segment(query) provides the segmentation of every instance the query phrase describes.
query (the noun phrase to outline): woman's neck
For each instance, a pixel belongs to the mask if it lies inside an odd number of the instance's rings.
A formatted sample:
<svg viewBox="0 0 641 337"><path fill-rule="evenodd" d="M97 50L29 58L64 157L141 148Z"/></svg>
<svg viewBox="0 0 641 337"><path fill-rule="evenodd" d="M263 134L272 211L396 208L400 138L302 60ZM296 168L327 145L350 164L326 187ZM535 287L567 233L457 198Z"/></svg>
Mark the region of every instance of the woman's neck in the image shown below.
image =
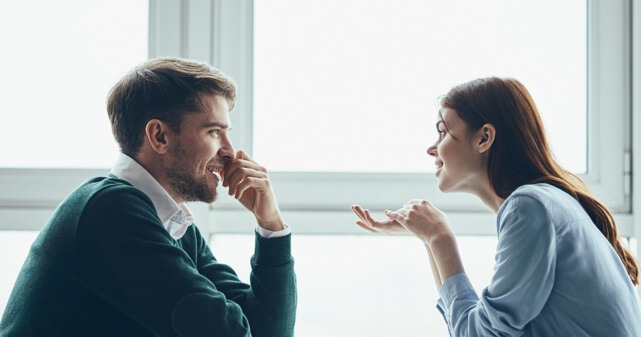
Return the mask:
<svg viewBox="0 0 641 337"><path fill-rule="evenodd" d="M505 200L497 195L494 190L491 186L488 179L476 185L478 187L469 192L475 195L489 208L496 214Z"/></svg>

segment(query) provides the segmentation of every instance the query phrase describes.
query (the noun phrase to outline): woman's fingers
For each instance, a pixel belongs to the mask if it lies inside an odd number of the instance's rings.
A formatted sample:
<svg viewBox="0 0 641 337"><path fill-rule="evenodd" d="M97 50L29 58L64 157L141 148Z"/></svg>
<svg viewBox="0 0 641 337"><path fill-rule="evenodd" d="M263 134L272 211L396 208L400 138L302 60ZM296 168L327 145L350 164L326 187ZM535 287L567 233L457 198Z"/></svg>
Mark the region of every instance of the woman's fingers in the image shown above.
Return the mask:
<svg viewBox="0 0 641 337"><path fill-rule="evenodd" d="M395 221L401 223L399 224L404 224L406 221L406 215L398 211L393 211L387 210L383 213L391 219Z"/></svg>
<svg viewBox="0 0 641 337"><path fill-rule="evenodd" d="M365 223L362 221L357 221L356 224L366 230L373 233L377 233L379 232L375 230L370 227Z"/></svg>
<svg viewBox="0 0 641 337"><path fill-rule="evenodd" d="M362 208L358 205L355 205L351 207L353 211L363 222L367 223L367 218L366 220L365 214Z"/></svg>
<svg viewBox="0 0 641 337"><path fill-rule="evenodd" d="M370 211L366 209L365 211L364 209L364 214L366 219L372 224L379 222L372 218Z"/></svg>

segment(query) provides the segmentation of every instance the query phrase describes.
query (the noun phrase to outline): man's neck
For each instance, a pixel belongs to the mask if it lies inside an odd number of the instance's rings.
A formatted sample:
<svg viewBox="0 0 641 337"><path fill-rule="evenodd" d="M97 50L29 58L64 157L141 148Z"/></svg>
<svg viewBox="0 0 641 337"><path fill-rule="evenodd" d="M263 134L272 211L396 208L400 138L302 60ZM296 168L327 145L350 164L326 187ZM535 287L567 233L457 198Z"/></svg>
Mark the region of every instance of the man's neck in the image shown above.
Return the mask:
<svg viewBox="0 0 641 337"><path fill-rule="evenodd" d="M163 188L179 206L184 203L184 200L175 193L170 183L170 181L166 173L165 166L161 158L154 155L145 155L143 150L135 157L131 157L135 160L146 170L150 173L150 174Z"/></svg>

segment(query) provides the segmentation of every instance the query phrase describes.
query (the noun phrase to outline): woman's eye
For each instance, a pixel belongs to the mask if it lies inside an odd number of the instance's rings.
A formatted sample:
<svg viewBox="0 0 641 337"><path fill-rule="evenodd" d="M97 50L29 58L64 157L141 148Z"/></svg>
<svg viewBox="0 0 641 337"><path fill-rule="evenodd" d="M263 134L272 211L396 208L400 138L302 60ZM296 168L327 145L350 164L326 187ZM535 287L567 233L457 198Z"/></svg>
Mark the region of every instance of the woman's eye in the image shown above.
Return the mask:
<svg viewBox="0 0 641 337"><path fill-rule="evenodd" d="M440 139L444 138L444 137L446 133L446 131L442 130L438 130L439 138Z"/></svg>

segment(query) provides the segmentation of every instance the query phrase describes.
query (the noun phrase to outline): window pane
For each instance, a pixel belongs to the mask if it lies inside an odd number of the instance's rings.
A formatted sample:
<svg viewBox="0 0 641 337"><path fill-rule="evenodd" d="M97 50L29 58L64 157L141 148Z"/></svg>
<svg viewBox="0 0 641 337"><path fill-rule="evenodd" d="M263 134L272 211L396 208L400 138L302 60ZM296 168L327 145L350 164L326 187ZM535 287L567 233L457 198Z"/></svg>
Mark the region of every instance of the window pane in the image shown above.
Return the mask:
<svg viewBox="0 0 641 337"><path fill-rule="evenodd" d="M330 171L419 172L434 171L433 161L426 154L426 148L435 141L436 99L455 85L476 78L494 75L517 78L530 90L541 112L553 150L562 166L576 173L586 172L586 38L586 1L560 1L550 0L528 1L494 0L425 1L353 0L255 1L254 48L254 157L272 171Z"/></svg>
<svg viewBox="0 0 641 337"><path fill-rule="evenodd" d="M1 318L19 272L28 254L31 245L35 239L39 232L35 231L0 231L0 256L3 256L0 260L0 316Z"/></svg>
<svg viewBox="0 0 641 337"><path fill-rule="evenodd" d="M415 336L448 336L447 328L440 314L435 307L438 293L431 274L428 257L423 246L416 238L408 236L323 236L297 235L293 237L293 254L295 259L299 297L296 328L296 335L310 337L341 336L362 337ZM467 272L478 293L488 285L493 271L496 237L458 237L458 243ZM249 260L253 251L254 235L215 235L209 244L219 262L231 265L243 281L248 282L250 270Z"/></svg>
<svg viewBox="0 0 641 337"><path fill-rule="evenodd" d="M2 95L0 106L3 121L0 126L0 167L110 167L115 159L117 147L112 135L105 107L109 89L126 71L147 58L148 0L63 0L59 1L37 0L10 0L0 3L0 45L5 46L0 65L0 91Z"/></svg>

